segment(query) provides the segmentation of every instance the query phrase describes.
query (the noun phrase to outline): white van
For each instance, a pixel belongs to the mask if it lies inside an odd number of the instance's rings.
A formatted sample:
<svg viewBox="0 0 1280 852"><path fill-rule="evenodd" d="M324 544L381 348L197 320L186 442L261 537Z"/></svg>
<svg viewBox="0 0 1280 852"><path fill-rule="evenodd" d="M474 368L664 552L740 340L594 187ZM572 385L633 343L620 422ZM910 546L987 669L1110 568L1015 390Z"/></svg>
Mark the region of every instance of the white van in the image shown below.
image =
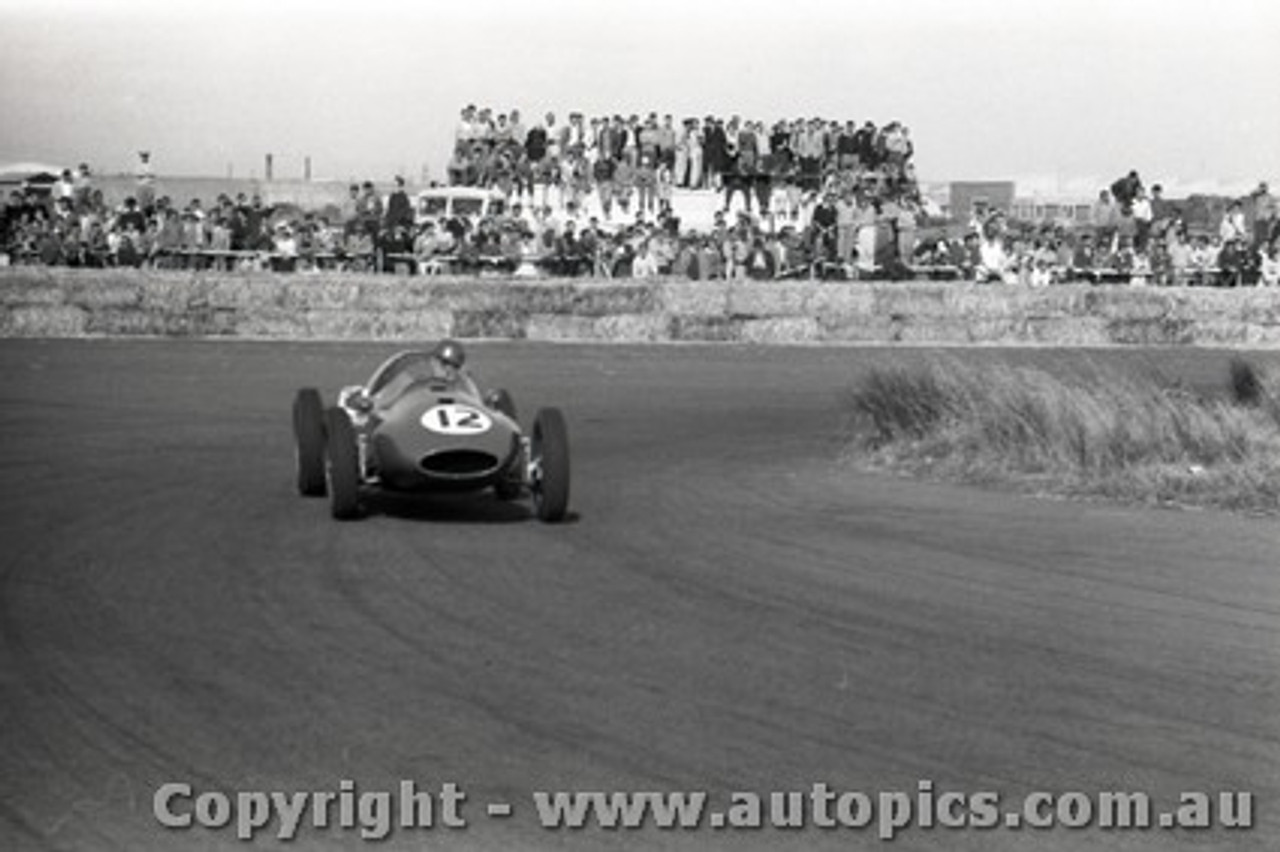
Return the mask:
<svg viewBox="0 0 1280 852"><path fill-rule="evenodd" d="M466 218L474 224L483 218L502 215L506 210L506 201L502 194L494 190L475 187L437 187L424 190L416 196L415 219L418 224L428 221L441 222L454 218Z"/></svg>

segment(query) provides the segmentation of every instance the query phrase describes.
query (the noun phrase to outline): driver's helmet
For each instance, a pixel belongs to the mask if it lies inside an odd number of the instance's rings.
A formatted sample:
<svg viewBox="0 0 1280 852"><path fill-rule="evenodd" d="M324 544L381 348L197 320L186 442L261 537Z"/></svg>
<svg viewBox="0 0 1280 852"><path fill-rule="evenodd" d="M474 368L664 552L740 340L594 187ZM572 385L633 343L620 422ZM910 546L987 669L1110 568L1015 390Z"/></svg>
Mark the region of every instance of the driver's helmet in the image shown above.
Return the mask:
<svg viewBox="0 0 1280 852"><path fill-rule="evenodd" d="M464 350L461 344L454 340L444 340L438 344L432 354L435 359L445 366L454 370L460 370L464 365L466 358Z"/></svg>

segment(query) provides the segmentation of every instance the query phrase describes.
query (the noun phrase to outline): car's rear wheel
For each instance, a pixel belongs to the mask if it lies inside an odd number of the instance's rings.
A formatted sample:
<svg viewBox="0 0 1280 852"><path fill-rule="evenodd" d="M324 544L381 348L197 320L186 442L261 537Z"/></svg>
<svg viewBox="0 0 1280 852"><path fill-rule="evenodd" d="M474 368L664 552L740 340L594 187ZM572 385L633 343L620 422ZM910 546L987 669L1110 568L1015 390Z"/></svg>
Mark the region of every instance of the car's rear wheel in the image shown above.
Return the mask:
<svg viewBox="0 0 1280 852"><path fill-rule="evenodd" d="M564 519L568 504L570 485L570 464L567 428L562 414L557 408L540 409L535 418L532 431L530 449L531 491L535 510L539 519L545 522L558 522Z"/></svg>
<svg viewBox="0 0 1280 852"><path fill-rule="evenodd" d="M327 435L325 459L325 475L332 517L341 521L360 517L360 485L359 454L355 431L347 414L339 408L329 408L326 417Z"/></svg>
<svg viewBox="0 0 1280 852"><path fill-rule="evenodd" d="M297 392L293 405L293 426L295 441L296 471L296 484L300 495L316 497L324 496L326 492L325 473L325 446L326 440L323 404L319 392L313 388L303 388Z"/></svg>

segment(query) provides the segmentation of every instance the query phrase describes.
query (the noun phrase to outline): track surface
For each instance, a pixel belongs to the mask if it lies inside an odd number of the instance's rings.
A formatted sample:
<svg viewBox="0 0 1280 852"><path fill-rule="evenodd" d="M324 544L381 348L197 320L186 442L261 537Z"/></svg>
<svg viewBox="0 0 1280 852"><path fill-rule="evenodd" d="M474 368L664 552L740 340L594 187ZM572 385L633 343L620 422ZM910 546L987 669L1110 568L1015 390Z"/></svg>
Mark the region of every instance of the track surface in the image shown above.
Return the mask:
<svg viewBox="0 0 1280 852"><path fill-rule="evenodd" d="M862 831L546 831L536 826L531 790L807 790L818 780L842 790L914 789L926 778L940 791L1145 790L1162 803L1179 790L1253 790L1259 827L1245 833L906 830L892 849L1280 849L1280 536L1273 521L1040 500L851 473L839 467L839 391L863 363L921 357L911 351L474 345L471 361L480 378L510 386L526 420L538 404L560 404L570 417L576 522L544 527L519 507L450 500L342 525L293 492L288 403L297 385L335 386L362 378L389 350L371 345L2 341L0 349L0 849L147 850L244 848L229 831L166 832L151 817L151 793L167 780L215 790L329 790L348 777L367 790L456 782L467 791L469 829L397 832L381 849L891 848ZM1152 363L1199 378L1222 372L1224 353L1111 353L1103 359ZM358 848L355 832L305 829L290 849ZM984 351L962 357L1071 360L1058 353ZM487 820L480 802L511 801L513 817Z"/></svg>

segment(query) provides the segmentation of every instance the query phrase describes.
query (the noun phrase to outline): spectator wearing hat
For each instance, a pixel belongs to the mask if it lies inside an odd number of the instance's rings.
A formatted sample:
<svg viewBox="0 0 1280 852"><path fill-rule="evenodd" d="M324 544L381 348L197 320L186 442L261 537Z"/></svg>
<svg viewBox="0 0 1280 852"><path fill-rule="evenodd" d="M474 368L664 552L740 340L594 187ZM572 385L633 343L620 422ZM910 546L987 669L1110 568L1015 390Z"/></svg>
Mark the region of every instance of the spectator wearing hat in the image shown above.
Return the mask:
<svg viewBox="0 0 1280 852"><path fill-rule="evenodd" d="M395 188L388 197L383 225L385 230L392 231L398 228L408 229L412 227L414 215L412 205L405 189L406 183L402 176L395 176Z"/></svg>

